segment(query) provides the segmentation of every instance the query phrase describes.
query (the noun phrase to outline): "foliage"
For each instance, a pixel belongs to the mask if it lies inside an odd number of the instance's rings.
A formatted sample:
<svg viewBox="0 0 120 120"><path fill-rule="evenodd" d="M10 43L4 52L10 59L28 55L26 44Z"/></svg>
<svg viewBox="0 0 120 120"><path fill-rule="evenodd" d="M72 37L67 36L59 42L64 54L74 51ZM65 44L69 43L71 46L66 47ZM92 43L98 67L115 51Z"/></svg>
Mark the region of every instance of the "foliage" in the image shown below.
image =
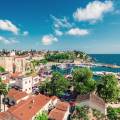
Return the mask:
<svg viewBox="0 0 120 120"><path fill-rule="evenodd" d="M62 75L58 72L54 72L52 76L51 81L52 87L53 95L61 96L68 88L69 84L69 82L66 78L65 79L63 75Z"/></svg>
<svg viewBox="0 0 120 120"><path fill-rule="evenodd" d="M51 82L47 79L44 81L45 82L39 85L39 90L41 93L51 95L52 94L51 87L50 88Z"/></svg>
<svg viewBox="0 0 120 120"><path fill-rule="evenodd" d="M72 117L73 120L89 120L88 114L89 112L89 107L85 106L81 107L82 106L76 106L75 111L75 112Z"/></svg>
<svg viewBox="0 0 120 120"><path fill-rule="evenodd" d="M35 120L48 120L48 115L45 113L40 113L42 114L38 114L35 118Z"/></svg>
<svg viewBox="0 0 120 120"><path fill-rule="evenodd" d="M92 109L93 116L97 118L97 120L104 120L105 119L105 115L99 111L95 109Z"/></svg>
<svg viewBox="0 0 120 120"><path fill-rule="evenodd" d="M73 54L67 53L57 53L53 54L47 54L45 55L45 59L49 61L55 61L59 62L59 60L66 60L75 58L71 55Z"/></svg>
<svg viewBox="0 0 120 120"><path fill-rule="evenodd" d="M6 84L3 83L1 79L0 80L0 113L1 111L1 95L5 95L3 96L7 95L8 91Z"/></svg>
<svg viewBox="0 0 120 120"><path fill-rule="evenodd" d="M74 83L73 83L75 87L75 91L76 91L81 94L85 94L95 90L96 84L95 80L92 79L93 75L91 70L88 68L78 68L74 70L73 71L72 76L73 74L73 79Z"/></svg>
<svg viewBox="0 0 120 120"><path fill-rule="evenodd" d="M104 102L109 102L116 101L118 98L120 94L120 91L118 85L118 81L114 75L106 75L102 77L101 78L101 79L98 84L97 87L97 94L102 98L106 101Z"/></svg>
<svg viewBox="0 0 120 120"><path fill-rule="evenodd" d="M88 79L91 79L93 76L92 72L89 68L85 67L86 68L77 68L73 70L73 80L77 82L83 82Z"/></svg>
<svg viewBox="0 0 120 120"><path fill-rule="evenodd" d="M7 93L7 88L6 84L3 83L1 79L0 80L0 95L3 95L1 94L6 95Z"/></svg>
<svg viewBox="0 0 120 120"><path fill-rule="evenodd" d="M65 52L66 51L59 53L61 52L55 52L51 53L49 52L45 55L45 59L49 61L58 62L61 60L72 60L77 59L90 60L90 56L83 52L79 51L67 51Z"/></svg>
<svg viewBox="0 0 120 120"><path fill-rule="evenodd" d="M41 63L45 65L45 63L46 65L48 61L45 59L43 59L38 62Z"/></svg>
<svg viewBox="0 0 120 120"><path fill-rule="evenodd" d="M92 59L89 55L84 52L78 51L74 51L75 57L76 58L82 59L86 61L91 61Z"/></svg>
<svg viewBox="0 0 120 120"><path fill-rule="evenodd" d="M116 108L108 107L107 110L107 115L109 120L120 120L120 108Z"/></svg>
<svg viewBox="0 0 120 120"><path fill-rule="evenodd" d="M46 94L53 95L60 96L67 90L69 85L69 81L66 79L65 79L63 75L62 75L58 72L54 72L52 75L51 81L46 80L44 83L39 86L39 90L43 92L44 93L48 93Z"/></svg>
<svg viewBox="0 0 120 120"><path fill-rule="evenodd" d="M5 69L4 68L0 66L0 72L5 72Z"/></svg>

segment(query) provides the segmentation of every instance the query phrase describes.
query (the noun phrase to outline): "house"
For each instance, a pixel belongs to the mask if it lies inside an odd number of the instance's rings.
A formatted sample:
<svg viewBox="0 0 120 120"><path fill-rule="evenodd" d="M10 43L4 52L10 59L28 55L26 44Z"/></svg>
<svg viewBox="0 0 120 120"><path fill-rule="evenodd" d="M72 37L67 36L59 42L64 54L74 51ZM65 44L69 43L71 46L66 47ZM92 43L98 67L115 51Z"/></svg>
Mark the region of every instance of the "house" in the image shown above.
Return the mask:
<svg viewBox="0 0 120 120"><path fill-rule="evenodd" d="M58 97L54 96L51 96L53 106L56 106L59 101L60 101Z"/></svg>
<svg viewBox="0 0 120 120"><path fill-rule="evenodd" d="M38 86L37 85L40 83L40 79L39 75L32 75L32 87Z"/></svg>
<svg viewBox="0 0 120 120"><path fill-rule="evenodd" d="M52 100L50 98L40 94L39 95L33 96L29 98L26 100L24 100L20 102L14 106L13 106L5 112L0 115L1 120L34 120L35 116L44 111L48 111L49 109L49 107L52 103L51 104ZM2 116L6 116L5 118ZM15 119L10 119L13 118ZM2 119L3 118L5 119Z"/></svg>
<svg viewBox="0 0 120 120"><path fill-rule="evenodd" d="M58 120L67 120L69 115L69 111L70 107L69 103L65 102L58 102L56 106L53 110L50 111L49 115L49 119Z"/></svg>
<svg viewBox="0 0 120 120"><path fill-rule="evenodd" d="M30 93L32 93L32 76L20 76L16 78L15 86L19 87L21 90L29 94Z"/></svg>
<svg viewBox="0 0 120 120"><path fill-rule="evenodd" d="M9 99L9 104L15 102L13 103L18 104L20 101L25 100L30 96L25 92L20 91L13 88L11 89L10 89L7 95L8 101Z"/></svg>
<svg viewBox="0 0 120 120"><path fill-rule="evenodd" d="M77 96L76 101L76 105L84 106L85 105L90 107L91 108L99 110L101 113L106 114L106 106L104 100L96 95L97 94L90 93L92 94L81 95Z"/></svg>
<svg viewBox="0 0 120 120"><path fill-rule="evenodd" d="M26 70L26 65L27 61L25 56L4 56L0 57L0 66L4 67L6 71L8 71L12 73L15 72L23 72L23 74Z"/></svg>

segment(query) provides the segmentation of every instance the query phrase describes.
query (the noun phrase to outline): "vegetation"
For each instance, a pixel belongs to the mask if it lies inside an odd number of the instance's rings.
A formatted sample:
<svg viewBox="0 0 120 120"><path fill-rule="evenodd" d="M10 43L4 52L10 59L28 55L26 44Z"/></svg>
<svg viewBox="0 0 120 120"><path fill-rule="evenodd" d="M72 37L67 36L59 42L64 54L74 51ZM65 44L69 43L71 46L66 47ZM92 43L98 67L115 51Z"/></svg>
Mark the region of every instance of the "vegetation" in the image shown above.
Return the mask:
<svg viewBox="0 0 120 120"><path fill-rule="evenodd" d="M72 54L68 53L57 53L53 54L47 54L45 55L45 59L49 61L59 62L59 60L67 60L74 59L74 56Z"/></svg>
<svg viewBox="0 0 120 120"><path fill-rule="evenodd" d="M38 114L35 118L35 120L48 120L48 115L45 113L40 113L42 114Z"/></svg>
<svg viewBox="0 0 120 120"><path fill-rule="evenodd" d="M120 108L116 108L108 107L107 110L107 116L109 120L120 120Z"/></svg>
<svg viewBox="0 0 120 120"><path fill-rule="evenodd" d="M99 111L95 109L92 109L92 113L95 118L97 118L97 120L105 120L105 118L106 116Z"/></svg>
<svg viewBox="0 0 120 120"><path fill-rule="evenodd" d="M34 67L37 66L39 66L41 64L47 64L47 60L45 59L41 59L43 60L34 60L30 62L32 63Z"/></svg>
<svg viewBox="0 0 120 120"><path fill-rule="evenodd" d="M89 111L89 107L85 106L81 107L82 106L76 106L74 114L72 116L72 120L90 120L88 116Z"/></svg>
<svg viewBox="0 0 120 120"><path fill-rule="evenodd" d="M95 120L105 120L106 116L99 111L95 109L92 109L87 106L77 106L76 105L75 110L72 116L71 115L71 120L91 120L93 116L95 118L97 119Z"/></svg>
<svg viewBox="0 0 120 120"><path fill-rule="evenodd" d="M86 94L91 92L95 90L96 84L96 82L97 81L93 80L93 76L92 71L88 68L78 68L72 71L74 72L72 73L73 77L73 82L74 80L73 86L75 87L75 91L80 94Z"/></svg>
<svg viewBox="0 0 120 120"><path fill-rule="evenodd" d="M1 111L1 96L4 95L4 98L7 94L8 90L7 91L7 86L3 83L1 79L0 80L0 113ZM4 106L4 112L5 110L5 104Z"/></svg>
<svg viewBox="0 0 120 120"><path fill-rule="evenodd" d="M83 52L79 51L73 51L69 52L71 51L67 51L65 52L60 52L62 53L58 52L52 52L54 53L47 52L46 56L45 54L45 59L48 61L56 62L60 62L62 60L73 60L77 59L90 60L90 56Z"/></svg>
<svg viewBox="0 0 120 120"><path fill-rule="evenodd" d="M86 61L91 61L92 59L89 55L84 52L80 51L74 51L75 57L81 59L85 60Z"/></svg>
<svg viewBox="0 0 120 120"><path fill-rule="evenodd" d="M5 72L5 69L4 68L0 66L0 72Z"/></svg>
<svg viewBox="0 0 120 120"><path fill-rule="evenodd" d="M120 94L120 90L118 86L118 81L114 75L104 75L106 76L101 77L101 79L98 84L97 87L97 94L102 98L104 98L102 99L106 102L113 102L117 100Z"/></svg>
<svg viewBox="0 0 120 120"><path fill-rule="evenodd" d="M39 90L44 93L46 93L50 95L53 95L60 96L67 90L69 85L69 81L66 79L65 79L63 75L62 75L58 72L54 72L50 81L48 80L47 80L42 84L39 86Z"/></svg>

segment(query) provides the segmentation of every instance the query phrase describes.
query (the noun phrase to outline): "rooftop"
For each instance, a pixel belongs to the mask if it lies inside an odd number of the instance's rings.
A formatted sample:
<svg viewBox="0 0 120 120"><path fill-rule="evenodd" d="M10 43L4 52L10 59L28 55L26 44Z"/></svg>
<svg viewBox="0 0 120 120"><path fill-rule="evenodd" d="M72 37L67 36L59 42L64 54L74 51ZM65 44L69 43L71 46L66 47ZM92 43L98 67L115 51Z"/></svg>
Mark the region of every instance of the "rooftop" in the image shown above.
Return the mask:
<svg viewBox="0 0 120 120"><path fill-rule="evenodd" d="M16 101L27 96L28 94L25 92L20 91L13 88L11 89L10 89L7 96L12 98L16 100Z"/></svg>
<svg viewBox="0 0 120 120"><path fill-rule="evenodd" d="M65 113L65 111L60 110L55 108L55 109L52 110L49 114L49 118L55 120L63 120Z"/></svg>
<svg viewBox="0 0 120 120"><path fill-rule="evenodd" d="M31 97L26 100L22 101L18 104L10 108L7 112L9 112L16 118L20 120L29 120L36 115L37 112L41 110L39 109L42 109L50 100L51 99L43 95L36 95L38 96L33 96Z"/></svg>
<svg viewBox="0 0 120 120"><path fill-rule="evenodd" d="M69 103L65 102L60 102L56 105L56 109L64 111L68 111L67 110L70 105Z"/></svg>

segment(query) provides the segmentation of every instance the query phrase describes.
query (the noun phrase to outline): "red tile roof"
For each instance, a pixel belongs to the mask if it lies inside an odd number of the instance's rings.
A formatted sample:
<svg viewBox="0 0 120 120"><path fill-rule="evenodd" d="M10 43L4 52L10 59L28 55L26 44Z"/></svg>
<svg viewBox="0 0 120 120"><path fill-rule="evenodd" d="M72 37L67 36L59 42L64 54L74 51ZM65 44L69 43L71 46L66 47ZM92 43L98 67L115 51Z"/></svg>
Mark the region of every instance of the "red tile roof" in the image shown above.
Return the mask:
<svg viewBox="0 0 120 120"><path fill-rule="evenodd" d="M16 100L16 101L21 99L29 95L25 92L19 91L20 90L10 89L7 96L12 98Z"/></svg>
<svg viewBox="0 0 120 120"><path fill-rule="evenodd" d="M11 76L12 78L16 78L20 76L18 75L21 75L21 72L14 72L16 73L12 73Z"/></svg>
<svg viewBox="0 0 120 120"><path fill-rule="evenodd" d="M36 113L40 111L40 109L41 109L51 100L50 98L43 95L39 95L35 96L31 96L33 97L26 99L28 100L22 101L18 104L14 106L9 109L8 108L8 112L9 112L15 117L20 120L28 120L32 119L32 116L33 118L36 114Z"/></svg>
<svg viewBox="0 0 120 120"><path fill-rule="evenodd" d="M57 96L51 96L51 98L52 100L59 99Z"/></svg>
<svg viewBox="0 0 120 120"><path fill-rule="evenodd" d="M17 119L13 116L12 115L11 113L7 112L0 112L0 120L19 120Z"/></svg>
<svg viewBox="0 0 120 120"><path fill-rule="evenodd" d="M52 110L49 114L49 118L55 120L63 120L65 113L65 111L61 111L61 110L55 108L55 109Z"/></svg>
<svg viewBox="0 0 120 120"><path fill-rule="evenodd" d="M67 111L69 106L70 106L70 104L66 102L59 102L56 106L56 108L63 111Z"/></svg>

